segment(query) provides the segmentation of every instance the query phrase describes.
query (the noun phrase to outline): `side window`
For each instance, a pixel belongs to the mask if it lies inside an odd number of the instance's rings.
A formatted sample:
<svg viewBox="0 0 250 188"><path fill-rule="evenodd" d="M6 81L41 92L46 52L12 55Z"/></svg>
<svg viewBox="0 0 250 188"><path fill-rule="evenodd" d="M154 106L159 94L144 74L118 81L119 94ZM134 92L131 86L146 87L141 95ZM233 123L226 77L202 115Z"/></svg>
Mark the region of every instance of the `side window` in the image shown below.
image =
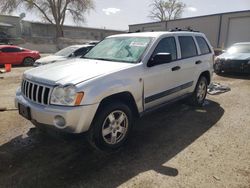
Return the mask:
<svg viewBox="0 0 250 188"><path fill-rule="evenodd" d="M11 53L15 52L19 52L22 51L18 48L14 48L6 47L7 48L3 48L2 51L2 52Z"/></svg>
<svg viewBox="0 0 250 188"><path fill-rule="evenodd" d="M86 54L91 48L89 47L84 47L82 48L81 48L75 51L74 54L76 56L81 56Z"/></svg>
<svg viewBox="0 0 250 188"><path fill-rule="evenodd" d="M209 46L204 38L199 36L194 37L196 38L197 42L201 52L201 54L207 54L211 52L210 48L209 47Z"/></svg>
<svg viewBox="0 0 250 188"><path fill-rule="evenodd" d="M194 40L192 36L180 36L178 37L179 39L181 51L181 54L182 58L187 58L196 56L198 54L196 46Z"/></svg>
<svg viewBox="0 0 250 188"><path fill-rule="evenodd" d="M7 53L5 52L9 52L9 48L2 48L2 50L0 51Z"/></svg>
<svg viewBox="0 0 250 188"><path fill-rule="evenodd" d="M176 60L177 58L177 54L176 45L175 38L173 37L169 37L162 39L158 44L154 51L153 56L157 54L158 53L170 53L172 56L172 60Z"/></svg>
<svg viewBox="0 0 250 188"><path fill-rule="evenodd" d="M12 52L21 52L22 50L23 49L17 48L12 48Z"/></svg>

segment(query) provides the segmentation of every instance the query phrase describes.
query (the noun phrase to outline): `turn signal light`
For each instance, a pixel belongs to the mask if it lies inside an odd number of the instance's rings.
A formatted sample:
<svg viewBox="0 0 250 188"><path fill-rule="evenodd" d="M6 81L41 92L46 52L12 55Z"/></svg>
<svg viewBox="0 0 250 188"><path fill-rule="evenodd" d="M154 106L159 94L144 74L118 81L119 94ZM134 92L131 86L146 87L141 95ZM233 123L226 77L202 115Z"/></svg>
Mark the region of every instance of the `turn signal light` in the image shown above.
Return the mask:
<svg viewBox="0 0 250 188"><path fill-rule="evenodd" d="M81 92L79 93L78 93L76 98L75 105L80 105L82 100L84 96L84 94L85 93Z"/></svg>

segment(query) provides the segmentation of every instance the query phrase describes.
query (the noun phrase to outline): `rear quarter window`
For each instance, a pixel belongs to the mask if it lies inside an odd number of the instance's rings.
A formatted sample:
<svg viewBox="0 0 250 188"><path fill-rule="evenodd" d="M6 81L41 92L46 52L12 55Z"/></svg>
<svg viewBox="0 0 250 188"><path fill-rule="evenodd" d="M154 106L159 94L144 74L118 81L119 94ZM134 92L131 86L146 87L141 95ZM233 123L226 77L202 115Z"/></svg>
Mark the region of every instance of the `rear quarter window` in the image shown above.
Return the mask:
<svg viewBox="0 0 250 188"><path fill-rule="evenodd" d="M204 38L200 36L197 36L195 37L197 42L200 49L201 54L207 54L211 52L211 50L209 46Z"/></svg>
<svg viewBox="0 0 250 188"><path fill-rule="evenodd" d="M179 41L181 50L181 57L184 58L194 57L194 56L198 55L198 54L197 50L196 45L192 36L180 36L178 37Z"/></svg>

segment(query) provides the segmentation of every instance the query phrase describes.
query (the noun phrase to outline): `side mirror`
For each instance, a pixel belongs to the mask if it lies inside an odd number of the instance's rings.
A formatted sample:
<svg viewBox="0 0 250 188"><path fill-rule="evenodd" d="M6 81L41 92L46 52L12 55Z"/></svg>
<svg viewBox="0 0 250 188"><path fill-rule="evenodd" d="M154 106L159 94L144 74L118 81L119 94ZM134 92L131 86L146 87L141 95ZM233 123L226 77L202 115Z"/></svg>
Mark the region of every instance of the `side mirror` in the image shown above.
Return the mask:
<svg viewBox="0 0 250 188"><path fill-rule="evenodd" d="M169 63L172 61L172 57L170 53L158 53L152 57L149 61L147 65L148 67L152 67L157 65Z"/></svg>

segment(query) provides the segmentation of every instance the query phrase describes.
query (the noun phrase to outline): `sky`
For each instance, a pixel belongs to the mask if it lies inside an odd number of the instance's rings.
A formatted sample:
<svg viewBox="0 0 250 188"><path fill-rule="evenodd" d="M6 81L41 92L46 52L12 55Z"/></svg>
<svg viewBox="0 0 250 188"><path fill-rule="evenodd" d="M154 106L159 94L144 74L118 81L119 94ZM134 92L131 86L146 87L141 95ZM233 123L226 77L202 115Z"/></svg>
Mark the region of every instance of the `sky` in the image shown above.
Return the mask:
<svg viewBox="0 0 250 188"><path fill-rule="evenodd" d="M142 23L150 22L155 21L148 17L150 10L150 5L153 0L94 0L95 5L95 9L86 14L86 21L83 25L82 23L78 26L89 27L102 28L120 30L128 30L128 25ZM250 10L250 0L180 0L187 5L182 16L183 18L188 17L192 17L196 16L213 14L225 12L239 11L244 10ZM33 13L26 13L25 20L37 21L41 21L40 17ZM68 16L65 23L67 25L75 25L69 16ZM24 10L20 9L14 13L14 15L18 15L22 12L27 12Z"/></svg>

